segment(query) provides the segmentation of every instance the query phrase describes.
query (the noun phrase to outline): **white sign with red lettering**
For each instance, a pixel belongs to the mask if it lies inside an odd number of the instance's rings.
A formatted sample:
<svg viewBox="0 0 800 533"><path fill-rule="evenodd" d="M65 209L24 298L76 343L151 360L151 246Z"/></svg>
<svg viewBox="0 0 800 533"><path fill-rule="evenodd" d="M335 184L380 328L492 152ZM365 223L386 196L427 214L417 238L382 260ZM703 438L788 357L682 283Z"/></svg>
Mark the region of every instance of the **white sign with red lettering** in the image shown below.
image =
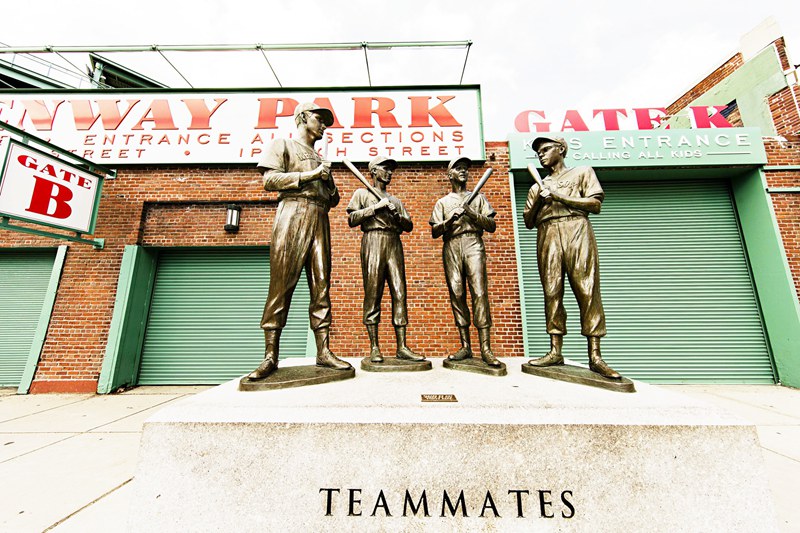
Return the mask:
<svg viewBox="0 0 800 533"><path fill-rule="evenodd" d="M355 161L368 161L380 154L402 161L446 161L462 155L478 160L485 159L479 90L476 85L411 89L316 90L247 92L241 91L189 92L159 91L137 93L110 91L60 93L15 91L0 94L0 120L48 140L82 157L103 165L136 164L256 163L272 139L290 137L297 131L292 113L299 102L313 102L334 112L334 122L327 130L329 160L340 161L345 158Z"/></svg>
<svg viewBox="0 0 800 533"><path fill-rule="evenodd" d="M94 218L103 178L45 153L11 140L0 179L0 215L82 233L92 233L94 229Z"/></svg>
<svg viewBox="0 0 800 533"><path fill-rule="evenodd" d="M515 130L522 133L541 132L572 132L605 131L670 129L667 109L662 107L628 108L591 109L581 110L576 109L556 110L549 111L528 109L521 112L517 115L514 122ZM731 106L713 106L690 106L681 111L681 115L687 118L693 129L726 128L734 127L726 118Z"/></svg>

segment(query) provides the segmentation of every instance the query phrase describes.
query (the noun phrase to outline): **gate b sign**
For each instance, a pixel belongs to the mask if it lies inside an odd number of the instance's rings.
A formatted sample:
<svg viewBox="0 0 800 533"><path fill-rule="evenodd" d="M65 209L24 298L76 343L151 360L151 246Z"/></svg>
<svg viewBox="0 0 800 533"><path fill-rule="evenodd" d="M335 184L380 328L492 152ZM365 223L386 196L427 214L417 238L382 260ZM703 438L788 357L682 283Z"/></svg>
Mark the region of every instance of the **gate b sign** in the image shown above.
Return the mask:
<svg viewBox="0 0 800 533"><path fill-rule="evenodd" d="M80 233L93 234L103 177L89 172L27 145L11 140L8 149L0 178L0 215L11 218Z"/></svg>

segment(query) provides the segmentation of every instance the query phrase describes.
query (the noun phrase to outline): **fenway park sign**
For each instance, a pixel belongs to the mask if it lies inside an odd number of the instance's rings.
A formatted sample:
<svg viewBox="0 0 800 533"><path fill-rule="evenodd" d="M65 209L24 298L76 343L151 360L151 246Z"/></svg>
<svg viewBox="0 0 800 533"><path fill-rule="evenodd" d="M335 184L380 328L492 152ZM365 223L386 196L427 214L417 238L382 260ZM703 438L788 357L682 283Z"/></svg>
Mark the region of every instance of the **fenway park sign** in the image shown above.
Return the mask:
<svg viewBox="0 0 800 533"><path fill-rule="evenodd" d="M462 154L475 159L484 159L479 89L476 85L414 89L314 90L273 92L213 91L153 91L129 92L111 91L0 93L0 120L46 139L84 158L104 164L255 163L271 139L291 136L295 131L293 111L298 103L312 101L333 111L336 122L327 130L329 160L368 161L380 153L402 161L445 161Z"/></svg>

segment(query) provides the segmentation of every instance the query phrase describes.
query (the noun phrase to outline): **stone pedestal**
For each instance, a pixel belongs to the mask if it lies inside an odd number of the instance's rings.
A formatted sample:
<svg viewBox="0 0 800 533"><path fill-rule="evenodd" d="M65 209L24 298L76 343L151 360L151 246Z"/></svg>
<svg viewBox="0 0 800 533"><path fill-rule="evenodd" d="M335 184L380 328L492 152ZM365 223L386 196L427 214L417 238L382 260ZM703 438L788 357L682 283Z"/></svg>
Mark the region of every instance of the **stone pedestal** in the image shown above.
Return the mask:
<svg viewBox="0 0 800 533"><path fill-rule="evenodd" d="M503 379L436 368L426 373L360 373L356 379L307 388L241 393L236 380L164 408L145 423L129 527L136 531L775 531L776 526L755 429L693 399L637 382L638 394L622 394L521 374L522 358L506 358L509 375ZM457 402L423 402L423 394L428 398L455 398Z"/></svg>

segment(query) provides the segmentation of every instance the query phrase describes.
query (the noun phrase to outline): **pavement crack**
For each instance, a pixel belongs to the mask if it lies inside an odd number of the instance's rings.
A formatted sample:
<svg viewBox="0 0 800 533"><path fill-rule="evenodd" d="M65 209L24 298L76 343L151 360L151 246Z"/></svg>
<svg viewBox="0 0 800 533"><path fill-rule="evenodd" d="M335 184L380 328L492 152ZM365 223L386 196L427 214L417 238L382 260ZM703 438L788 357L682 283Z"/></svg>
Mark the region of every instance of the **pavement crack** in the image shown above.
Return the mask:
<svg viewBox="0 0 800 533"><path fill-rule="evenodd" d="M50 411L89 400L93 398L93 396L88 396L75 401L44 409L40 411L37 411L6 419L0 420L0 424L12 421Z"/></svg>
<svg viewBox="0 0 800 533"><path fill-rule="evenodd" d="M2 464L39 451L73 438L81 434L82 433L71 433L67 437L47 444L35 449L33 449L10 458L0 461L0 464Z"/></svg>
<svg viewBox="0 0 800 533"><path fill-rule="evenodd" d="M151 405L147 407L128 414L127 415L86 430L85 433L90 433L94 432L99 429L109 425L131 417L139 414L145 411L158 407L162 406L166 404L184 396L176 396L178 397L173 397L158 403Z"/></svg>
<svg viewBox="0 0 800 533"><path fill-rule="evenodd" d="M796 463L800 463L800 462L797 458L786 455L786 454L776 450L768 447L763 444L761 444L762 449L786 459Z"/></svg>
<svg viewBox="0 0 800 533"><path fill-rule="evenodd" d="M126 485L133 480L133 476L119 485L113 488L65 517L51 525L42 531L45 532L50 531L79 513L85 509L98 502L109 495Z"/></svg>

